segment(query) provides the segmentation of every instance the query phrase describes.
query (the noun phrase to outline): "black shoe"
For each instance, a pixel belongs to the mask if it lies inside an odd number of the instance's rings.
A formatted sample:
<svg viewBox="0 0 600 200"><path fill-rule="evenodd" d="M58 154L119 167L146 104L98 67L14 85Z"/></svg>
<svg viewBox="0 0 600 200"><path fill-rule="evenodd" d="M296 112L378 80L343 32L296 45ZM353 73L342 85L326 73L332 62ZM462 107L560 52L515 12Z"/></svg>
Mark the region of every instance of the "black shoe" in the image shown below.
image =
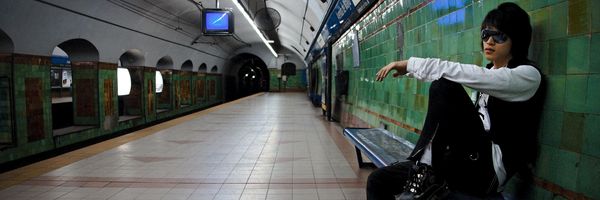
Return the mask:
<svg viewBox="0 0 600 200"><path fill-rule="evenodd" d="M426 164L418 163L413 166L409 173L409 178L406 183L404 187L404 192L396 196L396 200L428 199L442 199L448 195L449 191L447 184L445 181L437 179L433 170L431 166Z"/></svg>

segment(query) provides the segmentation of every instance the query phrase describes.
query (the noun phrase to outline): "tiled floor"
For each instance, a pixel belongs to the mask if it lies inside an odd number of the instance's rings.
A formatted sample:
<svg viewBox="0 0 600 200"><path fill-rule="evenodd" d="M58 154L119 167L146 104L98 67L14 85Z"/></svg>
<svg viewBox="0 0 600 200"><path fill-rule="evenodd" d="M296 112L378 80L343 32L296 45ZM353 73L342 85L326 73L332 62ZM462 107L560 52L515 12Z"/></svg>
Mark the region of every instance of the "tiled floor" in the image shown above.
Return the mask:
<svg viewBox="0 0 600 200"><path fill-rule="evenodd" d="M353 148L342 136L340 127L336 124L323 120L320 109L312 106L304 93L265 93L246 98L151 127L0 175L1 184L0 199L147 199L308 199L365 199L364 186L370 170L358 169Z"/></svg>

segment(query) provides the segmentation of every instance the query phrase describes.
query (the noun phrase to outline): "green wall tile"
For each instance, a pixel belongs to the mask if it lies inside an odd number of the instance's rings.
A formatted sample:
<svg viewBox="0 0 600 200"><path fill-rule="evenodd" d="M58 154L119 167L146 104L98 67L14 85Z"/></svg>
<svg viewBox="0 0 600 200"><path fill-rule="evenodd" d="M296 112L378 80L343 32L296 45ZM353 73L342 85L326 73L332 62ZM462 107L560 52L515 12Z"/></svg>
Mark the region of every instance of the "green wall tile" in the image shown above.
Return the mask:
<svg viewBox="0 0 600 200"><path fill-rule="evenodd" d="M588 113L594 113L599 114L600 112L600 91L598 88L600 85L600 74L594 74L588 76L588 84L587 91L586 102L585 106Z"/></svg>
<svg viewBox="0 0 600 200"><path fill-rule="evenodd" d="M566 36L567 34L567 24L568 6L568 2L564 2L559 4L551 6L550 9L550 21L552 24L552 26L549 26L549 33L548 35L550 39L560 38Z"/></svg>
<svg viewBox="0 0 600 200"><path fill-rule="evenodd" d="M581 36L579 37L569 38L567 44L568 42L567 49L567 74L586 74L589 70L590 36Z"/></svg>
<svg viewBox="0 0 600 200"><path fill-rule="evenodd" d="M587 112L585 105L587 93L588 81L588 75L567 75L566 82L565 110L565 111L570 112L577 112L582 113Z"/></svg>
<svg viewBox="0 0 600 200"><path fill-rule="evenodd" d="M550 110L563 111L566 91L565 89L566 85L566 76L562 75L552 75L547 77L547 92L545 102L545 106L544 106L546 110Z"/></svg>
<svg viewBox="0 0 600 200"><path fill-rule="evenodd" d="M537 160L535 173L539 177L546 180L552 181L556 180L559 174L558 167L555 163L559 162L558 157L558 149L555 147L550 145L540 144L540 155Z"/></svg>
<svg viewBox="0 0 600 200"><path fill-rule="evenodd" d="M594 32L600 32L600 12L597 11L600 6L600 1L598 0L592 0L591 3L591 31Z"/></svg>
<svg viewBox="0 0 600 200"><path fill-rule="evenodd" d="M465 20L463 30L466 30L471 28L474 26L478 26L481 24L482 18L477 19L473 18L474 12L474 7L471 5L464 7L464 18Z"/></svg>
<svg viewBox="0 0 600 200"><path fill-rule="evenodd" d="M589 4L588 0L569 0L568 7L569 5L568 24L568 35L574 35L586 33L590 32L590 19Z"/></svg>
<svg viewBox="0 0 600 200"><path fill-rule="evenodd" d="M532 10L531 9L532 5L532 1L536 1L534 0L516 0L515 3L516 3L522 8L526 11Z"/></svg>
<svg viewBox="0 0 600 200"><path fill-rule="evenodd" d="M545 7L548 5L548 0L534 0L531 2L531 6L530 9L534 9L533 10Z"/></svg>
<svg viewBox="0 0 600 200"><path fill-rule="evenodd" d="M600 199L600 191L597 186L600 185L600 179L597 178L600 177L600 160L598 157L594 157L585 155L582 155L580 163L578 178L577 183L577 189L581 191L584 195L589 197L592 199Z"/></svg>
<svg viewBox="0 0 600 200"><path fill-rule="evenodd" d="M484 13L485 13L486 13L495 8L499 5L499 1L497 0L485 0L487 1L483 1L484 7L483 6ZM483 19L485 16L485 14L484 15L484 16L479 19Z"/></svg>
<svg viewBox="0 0 600 200"><path fill-rule="evenodd" d="M549 29L549 15L550 11L549 7L545 7L534 11L530 13L530 19L532 23L532 27L533 31L532 36L533 41L543 41L547 39L549 37L547 36Z"/></svg>
<svg viewBox="0 0 600 200"><path fill-rule="evenodd" d="M465 41L467 42L471 42L474 51L479 54L482 55L482 41L478 38L480 38L481 31L479 27L475 28L473 28L469 30L470 34L471 34L472 38L477 38L470 41Z"/></svg>
<svg viewBox="0 0 600 200"><path fill-rule="evenodd" d="M596 158L600 158L600 145L600 134L598 134L598 130L600 130L600 115L596 114L590 114L585 116L583 135L583 140L582 153L588 155L595 156Z"/></svg>
<svg viewBox="0 0 600 200"><path fill-rule="evenodd" d="M471 32L472 29L470 29L464 31L463 39L461 43L464 43L465 45L464 53L467 54L469 54L473 52L474 51L479 51L479 46L473 44L480 44L478 43L482 40L477 39L479 38L479 34L475 34L472 30ZM477 33L479 33L478 30Z"/></svg>
<svg viewBox="0 0 600 200"><path fill-rule="evenodd" d="M591 35L591 42L588 55L589 55L590 61L589 73L600 73L600 56L596 56L599 54L597 54L598 50L595 48L600 47L600 33L596 33Z"/></svg>
<svg viewBox="0 0 600 200"><path fill-rule="evenodd" d="M472 5L473 9L473 13L472 18L474 19L474 23L476 24L480 24L484 18L488 11L486 10L485 12L483 9L483 5L482 1L473 1Z"/></svg>
<svg viewBox="0 0 600 200"><path fill-rule="evenodd" d="M560 111L544 111L541 124L541 128L539 140L543 144L554 146L560 146L561 140L563 129L563 124L564 112Z"/></svg>
<svg viewBox="0 0 600 200"><path fill-rule="evenodd" d="M564 119L562 131L562 136L560 142L561 142L560 146L562 150L563 149L578 153L582 152L581 151L582 142L585 118L585 115L582 113L578 113L566 112L564 115Z"/></svg>
<svg viewBox="0 0 600 200"><path fill-rule="evenodd" d="M552 4L556 4L567 1L568 0L548 0L549 4L554 5Z"/></svg>
<svg viewBox="0 0 600 200"><path fill-rule="evenodd" d="M458 49L459 45L458 46L459 40L459 34L457 33L455 34L451 34L449 40L450 40L449 46L450 44L449 49L451 51L447 52L451 55L456 55L458 53ZM462 42L461 40L460 42Z"/></svg>
<svg viewBox="0 0 600 200"><path fill-rule="evenodd" d="M533 42L532 46L531 44L533 50L529 52L532 55L528 56L539 65L538 66L542 72L542 73L546 75L550 74L550 69L548 59L549 61L549 43L547 42Z"/></svg>
<svg viewBox="0 0 600 200"><path fill-rule="evenodd" d="M567 57L567 40L561 39L557 39L559 40L551 40L549 44L550 49L549 51L550 61L549 59L550 68L549 72L553 75L562 75L566 73Z"/></svg>
<svg viewBox="0 0 600 200"><path fill-rule="evenodd" d="M558 150L557 155L557 162L553 164L557 166L557 175L555 183L566 189L574 191L577 189L577 178L579 171L577 166L578 166L580 159L580 154L569 151L562 150Z"/></svg>

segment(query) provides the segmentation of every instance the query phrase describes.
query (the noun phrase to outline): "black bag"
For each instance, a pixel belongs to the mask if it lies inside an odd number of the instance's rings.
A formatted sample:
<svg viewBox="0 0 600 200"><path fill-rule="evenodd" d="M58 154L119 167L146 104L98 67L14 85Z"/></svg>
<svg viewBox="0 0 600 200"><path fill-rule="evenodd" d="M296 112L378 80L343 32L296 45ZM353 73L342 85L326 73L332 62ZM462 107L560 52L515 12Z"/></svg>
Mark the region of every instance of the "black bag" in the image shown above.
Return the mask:
<svg viewBox="0 0 600 200"><path fill-rule="evenodd" d="M443 199L447 197L450 192L446 181L436 176L431 166L421 163L416 162L409 171L409 178L406 183L404 187L404 192L400 194L395 196L395 200L432 200Z"/></svg>

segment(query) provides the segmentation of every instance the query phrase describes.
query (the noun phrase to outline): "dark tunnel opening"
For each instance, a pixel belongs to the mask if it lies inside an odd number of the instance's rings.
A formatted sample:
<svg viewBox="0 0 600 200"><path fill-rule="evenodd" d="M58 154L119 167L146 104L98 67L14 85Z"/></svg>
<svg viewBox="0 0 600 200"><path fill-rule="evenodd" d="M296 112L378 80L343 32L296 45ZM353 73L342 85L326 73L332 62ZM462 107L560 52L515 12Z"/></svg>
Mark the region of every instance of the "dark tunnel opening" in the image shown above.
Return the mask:
<svg viewBox="0 0 600 200"><path fill-rule="evenodd" d="M269 91L270 77L269 72L265 63L261 59L254 55L248 54L240 54L230 61L235 65L240 62L239 68L233 67L233 70L237 69L237 71L232 71L227 75L226 82L226 100L233 100L260 92Z"/></svg>

